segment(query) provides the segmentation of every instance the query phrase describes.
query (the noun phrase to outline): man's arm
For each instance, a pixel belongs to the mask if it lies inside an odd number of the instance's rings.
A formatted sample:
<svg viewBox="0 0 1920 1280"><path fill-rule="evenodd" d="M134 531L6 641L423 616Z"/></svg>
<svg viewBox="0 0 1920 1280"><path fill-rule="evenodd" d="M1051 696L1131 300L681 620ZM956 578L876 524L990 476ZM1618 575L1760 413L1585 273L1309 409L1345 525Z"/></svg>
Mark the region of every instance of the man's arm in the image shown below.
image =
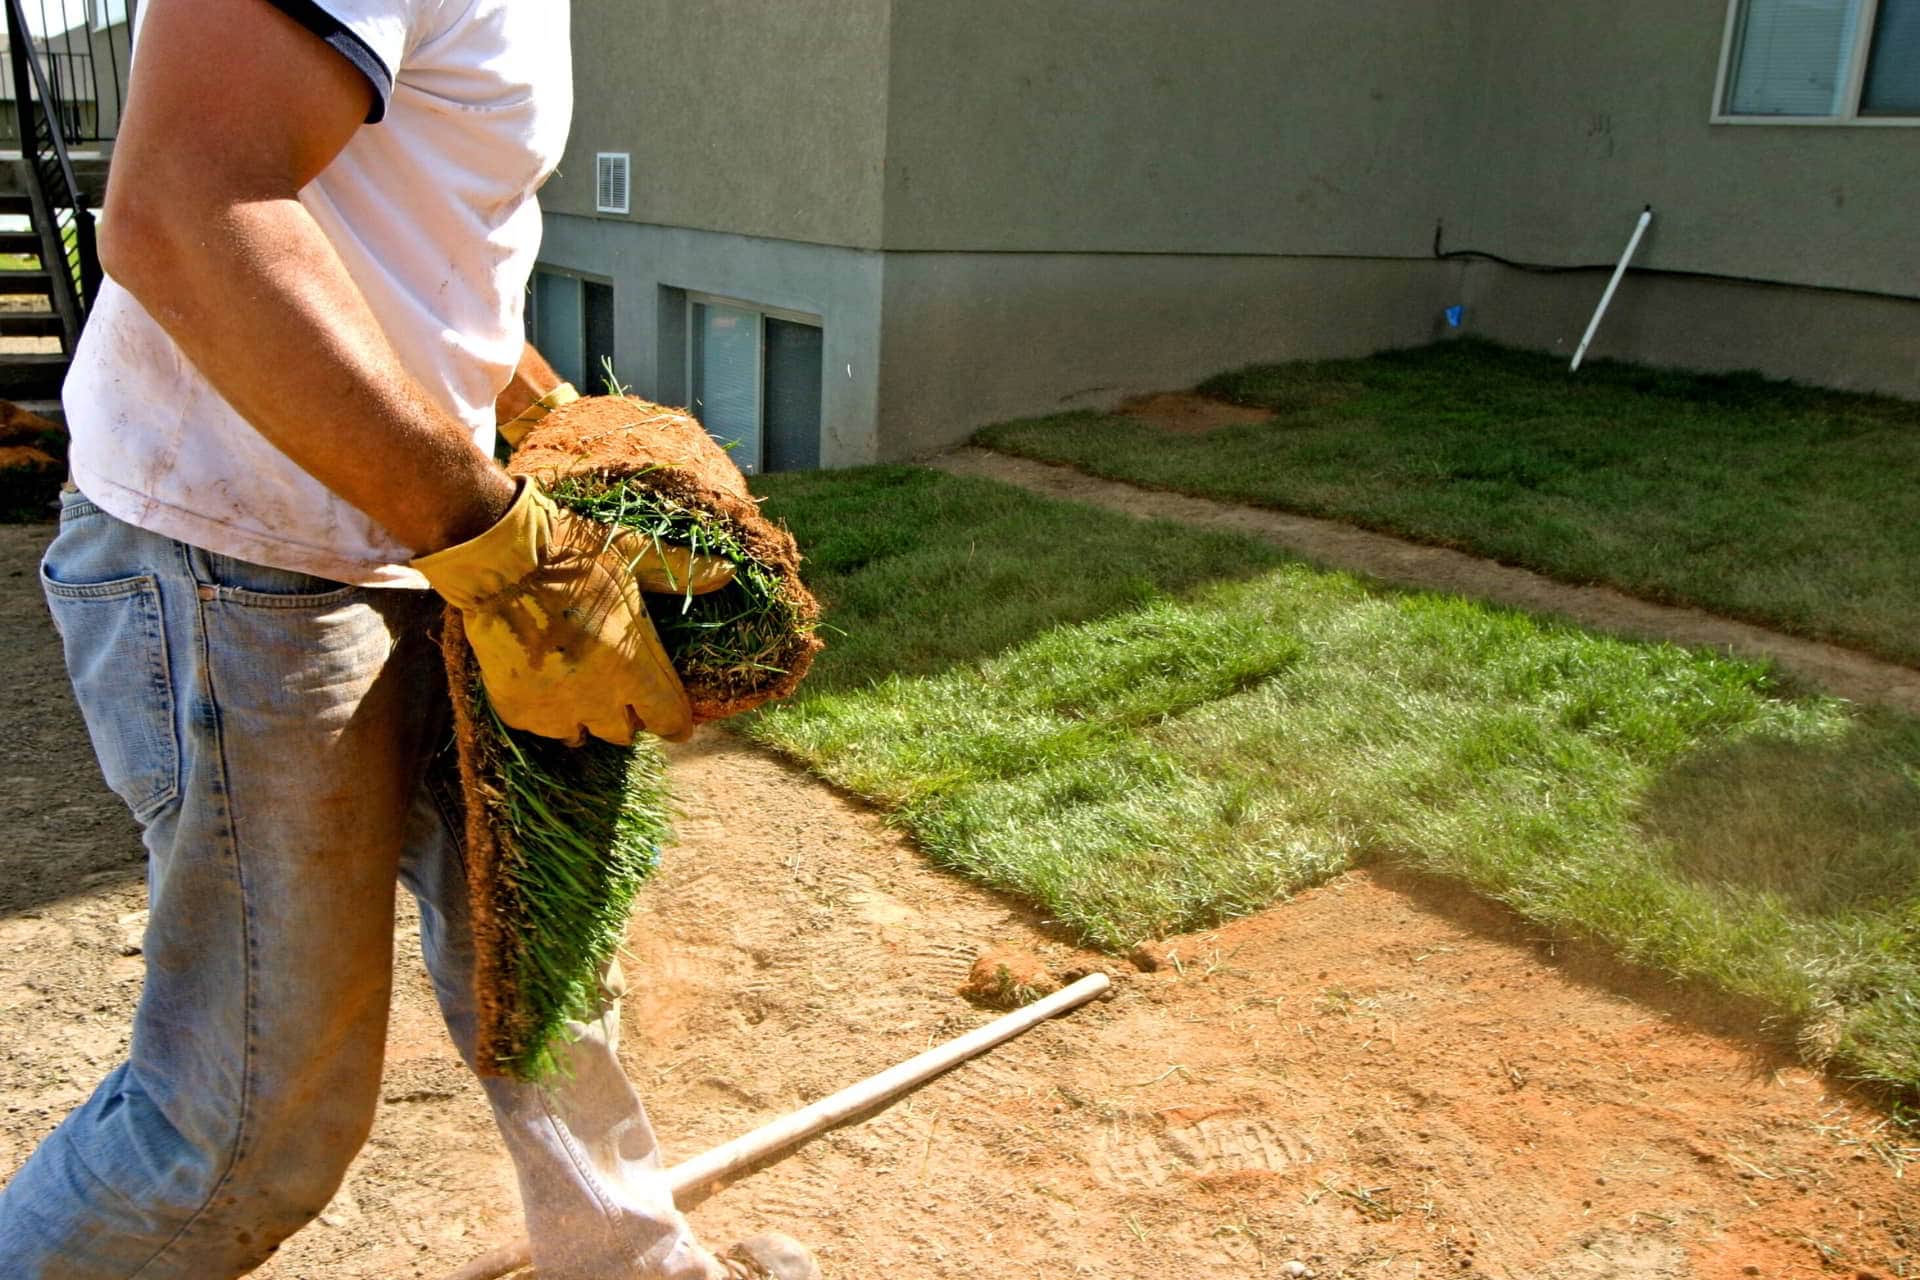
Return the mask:
<svg viewBox="0 0 1920 1280"><path fill-rule="evenodd" d="M496 425L503 425L514 420L564 381L530 342L525 345L512 379L496 400Z"/></svg>
<svg viewBox="0 0 1920 1280"><path fill-rule="evenodd" d="M116 147L99 242L103 265L158 321L213 386L272 444L418 554L470 539L494 525L513 501L514 483L472 443L467 426L434 405L405 369L340 259L296 195L331 162L366 118L373 90L360 71L304 27L262 0L149 0L127 111Z"/></svg>

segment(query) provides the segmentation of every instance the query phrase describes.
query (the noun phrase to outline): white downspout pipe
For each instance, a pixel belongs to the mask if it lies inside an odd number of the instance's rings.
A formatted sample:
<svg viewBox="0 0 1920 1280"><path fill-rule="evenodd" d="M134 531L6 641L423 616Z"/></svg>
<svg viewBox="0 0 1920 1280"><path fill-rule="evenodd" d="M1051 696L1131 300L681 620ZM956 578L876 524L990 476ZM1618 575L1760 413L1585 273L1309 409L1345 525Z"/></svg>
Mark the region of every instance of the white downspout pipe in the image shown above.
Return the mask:
<svg viewBox="0 0 1920 1280"><path fill-rule="evenodd" d="M1630 240L1614 272L1572 360L1569 373L1577 372L1623 277L1653 218L1653 209L1649 205L1644 208Z"/></svg>

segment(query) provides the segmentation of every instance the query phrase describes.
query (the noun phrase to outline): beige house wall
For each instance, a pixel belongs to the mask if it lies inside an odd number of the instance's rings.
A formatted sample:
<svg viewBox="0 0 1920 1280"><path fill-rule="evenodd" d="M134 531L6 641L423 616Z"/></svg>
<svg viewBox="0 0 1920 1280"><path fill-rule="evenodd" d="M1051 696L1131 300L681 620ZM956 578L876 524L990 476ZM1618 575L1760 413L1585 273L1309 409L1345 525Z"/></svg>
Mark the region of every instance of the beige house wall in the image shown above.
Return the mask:
<svg viewBox="0 0 1920 1280"><path fill-rule="evenodd" d="M890 250L1415 256L1425 255L1454 181L1460 65L1468 53L1466 7L1453 0L1103 0L894 0L887 151L885 245Z"/></svg>
<svg viewBox="0 0 1920 1280"><path fill-rule="evenodd" d="M1605 282L1605 272L1534 275L1471 257L1435 259L1435 245L1553 266L1612 264L1645 203L1658 217L1595 353L1704 369L1746 368L1838 386L1920 396L1920 128L1710 124L1727 10L1726 0L1629 0L1603 9L1496 0L798 0L747 8L722 0L573 0L579 107L565 167L542 198L562 218L605 224L595 236L568 223L569 269L611 278L635 317L676 289L704 289L771 306L794 269L815 280L839 389L827 431L836 463L904 457L954 442L985 421L1101 403L1251 362L1359 354L1462 332L1569 353ZM593 154L631 152L634 206L625 218L593 212ZM1441 320L1452 304L1465 308L1460 330Z"/></svg>
<svg viewBox="0 0 1920 1280"><path fill-rule="evenodd" d="M1256 362L1365 355L1384 347L1422 345L1443 335L1443 309L1456 298L1463 267L1437 262L1267 256L890 253L885 256L877 458L893 461L950 445L991 421L1112 405L1131 393L1187 386L1225 369Z"/></svg>
<svg viewBox="0 0 1920 1280"><path fill-rule="evenodd" d="M1451 148L1452 162L1468 180L1448 218L1446 242L1535 263L1610 263L1619 255L1641 206L1652 203L1657 216L1638 264L1648 268L1920 297L1920 127L1710 124L1728 7L1725 0L1620 0L1604 6L1544 5L1532 0L1475 0L1471 66L1464 67L1473 96Z"/></svg>
<svg viewBox="0 0 1920 1280"><path fill-rule="evenodd" d="M597 217L595 200L595 153L624 152L631 154L630 221L859 248L878 247L882 221L882 173L887 117L890 0L788 0L747 5L731 0L571 0L576 105L572 132L561 170L540 193L543 207L558 214Z"/></svg>

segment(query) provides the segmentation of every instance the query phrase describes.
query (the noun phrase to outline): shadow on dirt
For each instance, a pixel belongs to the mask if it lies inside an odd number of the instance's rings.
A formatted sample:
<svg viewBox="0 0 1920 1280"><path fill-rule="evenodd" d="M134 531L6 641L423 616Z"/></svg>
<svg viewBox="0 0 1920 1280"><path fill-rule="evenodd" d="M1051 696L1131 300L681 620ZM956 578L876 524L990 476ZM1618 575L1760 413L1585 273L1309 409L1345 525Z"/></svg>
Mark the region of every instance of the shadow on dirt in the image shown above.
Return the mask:
<svg viewBox="0 0 1920 1280"><path fill-rule="evenodd" d="M1566 978L1588 988L1632 1002L1690 1028L1736 1044L1748 1054L1753 1079L1762 1080L1780 1070L1801 1064L1792 1041L1793 1028L1779 1026L1766 1005L1680 982L1663 974L1627 963L1605 946L1568 937L1536 922L1456 881L1383 862L1367 865L1364 872L1381 886L1403 895L1423 911L1488 940L1529 949Z"/></svg>

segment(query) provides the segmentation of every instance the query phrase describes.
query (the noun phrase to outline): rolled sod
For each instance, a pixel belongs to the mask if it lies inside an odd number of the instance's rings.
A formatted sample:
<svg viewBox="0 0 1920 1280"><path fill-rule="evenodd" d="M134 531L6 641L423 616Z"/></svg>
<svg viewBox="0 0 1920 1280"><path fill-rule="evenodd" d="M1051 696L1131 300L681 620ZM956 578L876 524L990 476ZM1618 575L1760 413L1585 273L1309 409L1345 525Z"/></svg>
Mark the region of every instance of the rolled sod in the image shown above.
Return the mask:
<svg viewBox="0 0 1920 1280"><path fill-rule="evenodd" d="M656 740L645 736L629 748L593 741L578 749L506 727L488 702L456 611L448 610L443 642L454 704L464 799L480 1025L477 1067L487 1073L537 1081L562 1068L559 1054L569 1022L591 1016L601 1003L600 978L619 950L634 893L652 870L669 830L664 764ZM520 443L508 470L538 478L558 503L580 513L735 565L734 581L707 595L647 594L648 611L689 696L696 723L724 719L785 695L799 683L819 648L817 603L799 579L799 553L790 534L763 518L738 468L691 415L627 397L591 397L557 409Z"/></svg>

